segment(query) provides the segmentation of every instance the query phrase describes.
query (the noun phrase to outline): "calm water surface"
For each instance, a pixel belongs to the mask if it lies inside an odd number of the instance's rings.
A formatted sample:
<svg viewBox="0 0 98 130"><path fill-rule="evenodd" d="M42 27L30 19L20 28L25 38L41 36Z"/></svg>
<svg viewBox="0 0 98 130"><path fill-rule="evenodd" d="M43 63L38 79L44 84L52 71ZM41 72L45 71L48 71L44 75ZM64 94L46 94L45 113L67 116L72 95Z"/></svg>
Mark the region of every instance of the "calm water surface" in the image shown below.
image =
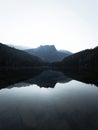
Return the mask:
<svg viewBox="0 0 98 130"><path fill-rule="evenodd" d="M55 87L53 88L47 88L41 87L41 89L38 85L34 84L32 85L28 83L18 83L14 85L10 86L8 86L8 88L0 90L0 130L98 130L98 88L94 85L87 84L73 80L68 81L70 82L62 83L56 83Z"/></svg>

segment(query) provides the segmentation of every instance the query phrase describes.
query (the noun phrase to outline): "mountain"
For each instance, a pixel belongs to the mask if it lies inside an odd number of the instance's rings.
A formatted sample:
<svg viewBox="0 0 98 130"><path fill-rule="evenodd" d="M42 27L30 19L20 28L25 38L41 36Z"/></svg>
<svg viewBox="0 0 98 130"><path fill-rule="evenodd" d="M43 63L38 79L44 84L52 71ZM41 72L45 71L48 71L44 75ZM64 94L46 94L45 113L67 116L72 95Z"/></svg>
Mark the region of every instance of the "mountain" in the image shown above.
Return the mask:
<svg viewBox="0 0 98 130"><path fill-rule="evenodd" d="M27 52L32 55L38 56L39 57L43 60L47 62L51 62L50 63L57 61L60 61L64 59L66 57L72 54L71 52L65 51L58 51L55 47L54 45L44 45L46 46L41 46L37 48L32 49L28 49L24 51Z"/></svg>
<svg viewBox="0 0 98 130"><path fill-rule="evenodd" d="M85 72L83 71L90 72L98 72L98 47L95 47L97 48L84 50L83 51L76 53L65 58L60 62L56 63L53 64L55 65L59 66L57 67L64 69L62 70L67 70L79 72Z"/></svg>
<svg viewBox="0 0 98 130"><path fill-rule="evenodd" d="M39 58L36 56L31 55L23 51L10 47L1 43L0 44L0 67L25 67L30 66L30 67L43 65L44 62Z"/></svg>
<svg viewBox="0 0 98 130"><path fill-rule="evenodd" d="M60 62L55 62L51 64L52 67L57 69L57 70L61 71L70 77L77 80L87 83L94 84L98 86L98 47L97 47L93 49L87 49L80 52L74 54L65 58Z"/></svg>

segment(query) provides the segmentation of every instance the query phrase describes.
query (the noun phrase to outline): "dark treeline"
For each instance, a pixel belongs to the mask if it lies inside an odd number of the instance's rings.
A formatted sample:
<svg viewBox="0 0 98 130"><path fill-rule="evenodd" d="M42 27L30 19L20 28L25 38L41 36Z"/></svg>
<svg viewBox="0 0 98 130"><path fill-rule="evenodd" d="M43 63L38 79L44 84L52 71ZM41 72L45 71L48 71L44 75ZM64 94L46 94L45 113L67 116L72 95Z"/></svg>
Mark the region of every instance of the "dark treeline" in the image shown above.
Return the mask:
<svg viewBox="0 0 98 130"><path fill-rule="evenodd" d="M68 71L79 72L83 72L87 71L92 72L98 72L98 47L97 47L93 49L89 49L76 53L65 58L60 62L56 62L51 65L54 66L65 71L68 70Z"/></svg>
<svg viewBox="0 0 98 130"><path fill-rule="evenodd" d="M30 67L43 65L44 62L39 58L35 56L31 56L31 55L23 51L10 47L1 43L0 44L0 67L22 67L20 66L25 67L31 66Z"/></svg>
<svg viewBox="0 0 98 130"><path fill-rule="evenodd" d="M56 62L52 64L52 67L57 69L61 71L70 77L75 79L78 80L88 83L90 83L98 85L98 47L97 47L93 49L88 49L74 54L66 58L61 62Z"/></svg>
<svg viewBox="0 0 98 130"><path fill-rule="evenodd" d="M0 44L0 88L6 87L8 85L16 83L30 78L38 74L43 70L45 65L46 65L46 63L42 61L39 57L35 56L33 56L25 52L8 46L1 43Z"/></svg>

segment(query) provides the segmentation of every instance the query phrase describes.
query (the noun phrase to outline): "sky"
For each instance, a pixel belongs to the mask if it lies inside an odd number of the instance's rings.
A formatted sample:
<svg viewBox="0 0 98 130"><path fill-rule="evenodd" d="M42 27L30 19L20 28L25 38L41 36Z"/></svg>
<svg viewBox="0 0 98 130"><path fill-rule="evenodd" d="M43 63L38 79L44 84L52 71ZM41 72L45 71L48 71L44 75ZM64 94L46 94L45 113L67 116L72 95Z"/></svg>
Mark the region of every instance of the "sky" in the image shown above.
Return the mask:
<svg viewBox="0 0 98 130"><path fill-rule="evenodd" d="M93 48L98 45L98 0L0 0L0 42L6 44L11 44L23 46L27 46L31 48L35 48L41 45L55 45L57 49L68 50L72 52L77 52L81 50L83 50L87 48Z"/></svg>

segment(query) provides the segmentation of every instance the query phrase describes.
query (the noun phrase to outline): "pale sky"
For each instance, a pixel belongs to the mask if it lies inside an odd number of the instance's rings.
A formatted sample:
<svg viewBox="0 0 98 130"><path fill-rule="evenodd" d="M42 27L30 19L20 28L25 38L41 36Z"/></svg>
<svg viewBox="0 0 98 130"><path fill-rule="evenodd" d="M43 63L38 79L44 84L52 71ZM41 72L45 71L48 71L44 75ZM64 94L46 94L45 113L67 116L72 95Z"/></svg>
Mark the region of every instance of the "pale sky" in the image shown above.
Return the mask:
<svg viewBox="0 0 98 130"><path fill-rule="evenodd" d="M57 49L69 50L70 51L75 52L88 48L92 48L98 45L98 0L0 0L0 42L6 44L11 44L23 46L28 46L33 48L37 47L41 45L53 44L55 45Z"/></svg>

